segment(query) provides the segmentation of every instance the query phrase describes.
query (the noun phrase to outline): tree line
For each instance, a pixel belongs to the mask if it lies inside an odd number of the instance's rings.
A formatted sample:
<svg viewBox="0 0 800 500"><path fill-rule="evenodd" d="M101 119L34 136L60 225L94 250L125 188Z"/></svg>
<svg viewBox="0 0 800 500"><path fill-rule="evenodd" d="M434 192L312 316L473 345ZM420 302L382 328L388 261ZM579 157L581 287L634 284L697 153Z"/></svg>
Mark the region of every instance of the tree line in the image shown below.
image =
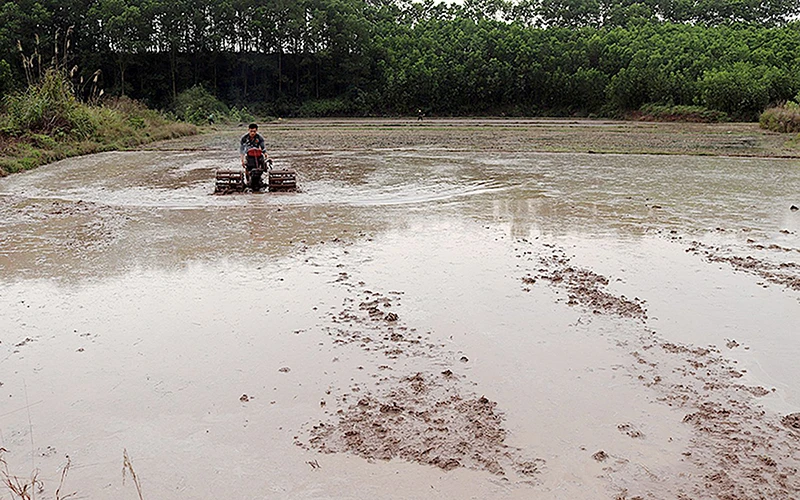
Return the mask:
<svg viewBox="0 0 800 500"><path fill-rule="evenodd" d="M653 103L678 106L700 106L749 120L770 104L794 99L800 90L800 24L795 21L800 9L798 0L466 0L462 3L395 0L0 0L0 92L6 94L27 84L43 66L55 62L70 74L84 98L92 98L101 87L106 95L126 95L167 110L182 92L200 85L226 103L264 114L348 115L425 113L443 115L492 114L524 115L615 114Z"/></svg>

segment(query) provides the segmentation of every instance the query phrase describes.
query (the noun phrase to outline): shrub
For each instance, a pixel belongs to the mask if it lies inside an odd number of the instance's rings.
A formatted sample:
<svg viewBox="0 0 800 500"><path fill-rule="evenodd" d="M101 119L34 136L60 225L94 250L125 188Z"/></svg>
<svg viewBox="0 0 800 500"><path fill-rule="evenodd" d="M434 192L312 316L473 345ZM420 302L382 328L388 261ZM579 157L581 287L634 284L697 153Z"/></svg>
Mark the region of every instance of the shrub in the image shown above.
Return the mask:
<svg viewBox="0 0 800 500"><path fill-rule="evenodd" d="M605 90L608 100L612 105L618 109L623 110L637 109L641 104L647 102L648 98L648 83L649 79L645 73L640 69L635 67L623 68L615 75L611 79Z"/></svg>
<svg viewBox="0 0 800 500"><path fill-rule="evenodd" d="M754 118L766 107L769 101L769 89L761 77L759 70L745 63L736 63L729 69L706 71L700 83L701 95L703 101L708 108L724 111L737 117L749 119Z"/></svg>
<svg viewBox="0 0 800 500"><path fill-rule="evenodd" d="M70 136L78 138L87 138L95 131L95 125L92 121L86 106L78 102L74 95L71 81L61 72L50 68L45 74L41 82L30 86L23 92L13 93L5 97L4 102L7 116L5 126L9 132L17 134L29 132L47 134L56 137Z"/></svg>
<svg viewBox="0 0 800 500"><path fill-rule="evenodd" d="M86 105L79 102L70 94L71 88L67 83L59 82L56 73L45 77L39 85L30 87L26 92L13 95L6 99L8 112L0 116L0 176L26 169L68 157L112 149L129 148L145 142L196 134L198 128L190 123L172 121L159 112L147 108L139 102L126 98L107 100L101 105Z"/></svg>
<svg viewBox="0 0 800 500"><path fill-rule="evenodd" d="M761 128L777 132L786 133L795 133L800 132L800 105L791 101L781 106L773 107L769 108L762 113L759 118L759 124Z"/></svg>
<svg viewBox="0 0 800 500"><path fill-rule="evenodd" d="M12 88L13 83L13 79L10 65L4 60L0 59L0 96L4 95L8 91Z"/></svg>
<svg viewBox="0 0 800 500"><path fill-rule="evenodd" d="M141 135L153 129L165 126L171 122L164 115L148 108L139 102L126 97L107 99L101 106L91 108L93 119L97 126L97 130L94 137L102 142L116 142L126 146L131 146L142 142Z"/></svg>
<svg viewBox="0 0 800 500"><path fill-rule="evenodd" d="M299 116L314 117L346 116L350 114L353 105L347 100L343 98L335 98L333 99L325 99L309 101L304 102L300 107L299 112Z"/></svg>
<svg viewBox="0 0 800 500"><path fill-rule="evenodd" d="M226 117L228 121L236 123L247 123L252 122L256 120L255 116L245 107L239 108L235 107L231 108Z"/></svg>
<svg viewBox="0 0 800 500"><path fill-rule="evenodd" d="M229 112L228 107L207 90L201 85L196 85L178 94L176 99L175 110L178 117L183 120L197 125L206 124L212 121L221 119Z"/></svg>
<svg viewBox="0 0 800 500"><path fill-rule="evenodd" d="M721 111L713 110L700 106L651 104L642 105L637 113L634 114L634 118L643 120L666 121L692 122L713 123L727 121L729 116Z"/></svg>

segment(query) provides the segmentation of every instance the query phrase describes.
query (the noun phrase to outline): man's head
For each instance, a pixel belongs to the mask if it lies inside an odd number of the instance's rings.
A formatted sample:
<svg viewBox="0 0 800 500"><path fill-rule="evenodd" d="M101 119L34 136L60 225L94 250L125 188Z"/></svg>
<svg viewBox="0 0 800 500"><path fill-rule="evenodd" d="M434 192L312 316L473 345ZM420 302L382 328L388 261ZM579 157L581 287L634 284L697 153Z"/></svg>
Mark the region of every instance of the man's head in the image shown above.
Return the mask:
<svg viewBox="0 0 800 500"><path fill-rule="evenodd" d="M248 127L249 133L250 138L254 137L257 133L258 129L258 125L255 123L251 123Z"/></svg>

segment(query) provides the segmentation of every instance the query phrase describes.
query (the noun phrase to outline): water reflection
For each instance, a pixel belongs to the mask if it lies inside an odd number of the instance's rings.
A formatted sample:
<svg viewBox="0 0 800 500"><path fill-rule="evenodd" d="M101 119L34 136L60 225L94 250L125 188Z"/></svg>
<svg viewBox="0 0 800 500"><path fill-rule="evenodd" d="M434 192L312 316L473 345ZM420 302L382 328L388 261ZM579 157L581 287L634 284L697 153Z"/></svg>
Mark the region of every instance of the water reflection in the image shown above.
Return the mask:
<svg viewBox="0 0 800 500"><path fill-rule="evenodd" d="M346 474L385 492L395 487L399 462L363 464L359 459L332 465L333 456L325 456L326 476L296 465L312 458L291 442L300 424L334 407L330 388L351 388L355 376L371 377L385 359L376 360L360 349L332 348L327 330L330 311L364 300L338 280L344 272L374 290L402 293L401 320L470 359L453 367L499 401L515 443L548 458L546 499L587 463L593 450L610 449L648 464L669 461L667 479L685 463L671 418L679 426L684 413L656 405L622 366L634 362L621 344L641 334L642 324L624 324L571 307L545 283L523 290L521 278L541 265L538 258L557 246L575 265L609 277L609 292L645 299L653 328L666 338L695 345L724 345L730 337L752 348L731 353L743 357L752 383L778 387L783 413L797 410L796 294L761 286L759 278L708 263L678 243L648 233L675 231L701 239L749 248L751 240L797 250L797 214L787 211L800 187L797 161L569 154L472 153L435 151L283 152L279 159L299 171L300 193L212 196L214 168L232 160L222 146L212 150L109 153L71 160L0 180L0 327L9 333L0 348L7 361L2 395L22 410L27 393L17 374L26 376L33 400L47 401L47 408L34 416L37 442L59 448L50 465L65 452L102 466L85 470L79 492L96 498L111 490L99 470L118 470L120 447L151 452L149 484L174 485L173 470L185 484L206 486L207 472L221 464L233 464L215 485L229 494L235 482L240 496L263 491L263 471L295 485L325 480L317 490L331 492ZM403 477L437 476L421 483L424 491L443 477L458 483L460 498L491 482L471 471L442 472L409 467ZM16 449L28 450L31 418L20 410L5 423ZM634 417L645 419L649 439L633 441L617 432L620 420ZM159 492L164 499L188 495L164 486ZM602 482L597 474L585 469L581 481ZM249 463L255 471L242 481L240 464ZM573 485L575 499L589 490L580 481ZM675 437L675 454L664 453L663 444ZM245 391L256 399L246 404L239 399ZM376 466L387 470L376 482ZM177 469L157 457L170 457ZM532 498L527 488L518 497Z"/></svg>
<svg viewBox="0 0 800 500"><path fill-rule="evenodd" d="M510 222L511 236L523 238L535 234L584 234L589 236L638 237L648 232L672 229L698 234L723 228L733 235L745 228L749 235L735 237L738 242L755 233L780 238L785 245L797 234L800 218L787 211L800 187L800 171L797 160L780 160L664 156L516 153L468 153L435 151L279 152L279 161L299 171L300 193L212 196L214 169L236 160L225 150L149 151L106 153L68 160L0 180L0 235L0 264L7 279L20 275L46 276L103 274L135 266L156 266L230 255L287 255L297 241L312 244L356 234L374 234L428 217L464 217L484 223Z"/></svg>

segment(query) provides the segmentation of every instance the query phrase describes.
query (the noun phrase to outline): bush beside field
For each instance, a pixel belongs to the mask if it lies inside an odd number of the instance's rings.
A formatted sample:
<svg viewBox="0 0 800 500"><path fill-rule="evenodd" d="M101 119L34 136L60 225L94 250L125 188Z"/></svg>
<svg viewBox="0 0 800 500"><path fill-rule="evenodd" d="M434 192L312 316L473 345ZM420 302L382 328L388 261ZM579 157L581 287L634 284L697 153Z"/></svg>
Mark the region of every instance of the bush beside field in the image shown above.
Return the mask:
<svg viewBox="0 0 800 500"><path fill-rule="evenodd" d="M70 81L63 73L56 70L48 70L37 84L31 85L23 91L4 96L0 118L0 176L32 168L68 157L103 151L128 148L148 142L195 134L199 131L195 125L171 120L160 112L152 110L137 102L123 97L92 104L81 102L76 98Z"/></svg>
<svg viewBox="0 0 800 500"><path fill-rule="evenodd" d="M785 104L767 109L760 116L759 123L762 128L776 132L787 133L796 133L800 132L800 105L791 101Z"/></svg>
<svg viewBox="0 0 800 500"><path fill-rule="evenodd" d="M178 94L174 106L176 115L182 120L197 125L212 125L216 123L247 123L255 120L254 115L246 108L229 107L201 85L196 85Z"/></svg>
<svg viewBox="0 0 800 500"><path fill-rule="evenodd" d="M677 105L646 104L640 107L638 111L631 114L632 119L647 121L671 121L682 122L713 123L729 121L728 115L721 111L709 109L701 106Z"/></svg>

